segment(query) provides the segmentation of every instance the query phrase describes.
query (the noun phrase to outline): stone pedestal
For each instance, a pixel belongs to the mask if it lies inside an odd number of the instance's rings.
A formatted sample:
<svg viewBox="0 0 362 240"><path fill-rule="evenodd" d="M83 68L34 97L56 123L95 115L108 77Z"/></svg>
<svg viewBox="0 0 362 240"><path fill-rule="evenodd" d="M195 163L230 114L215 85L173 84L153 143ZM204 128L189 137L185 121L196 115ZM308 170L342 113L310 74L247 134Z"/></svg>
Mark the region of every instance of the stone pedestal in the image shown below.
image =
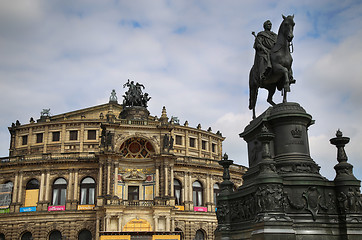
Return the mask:
<svg viewBox="0 0 362 240"><path fill-rule="evenodd" d="M359 190L360 182L353 176L352 167L347 161L343 147L348 141L340 136L330 141L338 147L339 162L336 166L337 178L333 181L329 181L319 174L319 167L310 156L308 137L308 129L314 122L311 117L298 103L283 103L269 108L260 116L252 121L240 135L247 143L248 150L249 170L244 176L244 183L237 191L226 194L221 194L218 198L218 206L217 213L219 226L216 231L216 239L246 239L261 240L270 239L289 240L306 239L310 240L319 239L333 240L342 239L362 239L362 209L361 198Z"/></svg>
<svg viewBox="0 0 362 240"><path fill-rule="evenodd" d="M120 116L118 116L122 119L133 120L147 120L150 113L149 112L145 107L137 106L133 106L131 107L124 107L124 108L120 114Z"/></svg>

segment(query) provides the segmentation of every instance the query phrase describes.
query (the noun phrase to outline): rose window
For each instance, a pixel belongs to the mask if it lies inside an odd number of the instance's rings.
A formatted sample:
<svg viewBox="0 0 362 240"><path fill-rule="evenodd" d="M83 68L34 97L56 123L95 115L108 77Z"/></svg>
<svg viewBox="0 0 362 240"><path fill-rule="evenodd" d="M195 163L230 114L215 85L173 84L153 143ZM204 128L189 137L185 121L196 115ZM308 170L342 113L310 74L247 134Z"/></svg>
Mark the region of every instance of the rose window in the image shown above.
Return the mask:
<svg viewBox="0 0 362 240"><path fill-rule="evenodd" d="M155 152L153 147L151 143L144 139L134 137L127 140L121 145L120 149L120 153L126 158L149 158Z"/></svg>

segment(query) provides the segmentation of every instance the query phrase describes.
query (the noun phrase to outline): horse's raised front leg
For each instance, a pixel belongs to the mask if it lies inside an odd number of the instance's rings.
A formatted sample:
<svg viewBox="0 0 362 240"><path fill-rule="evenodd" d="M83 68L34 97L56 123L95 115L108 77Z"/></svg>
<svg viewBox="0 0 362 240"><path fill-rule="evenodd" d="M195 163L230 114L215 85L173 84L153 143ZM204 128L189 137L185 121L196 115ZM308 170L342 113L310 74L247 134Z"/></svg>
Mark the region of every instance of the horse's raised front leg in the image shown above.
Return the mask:
<svg viewBox="0 0 362 240"><path fill-rule="evenodd" d="M289 83L291 84L295 84L296 82L296 81L293 76L293 72L292 69L289 69L288 76L289 74Z"/></svg>

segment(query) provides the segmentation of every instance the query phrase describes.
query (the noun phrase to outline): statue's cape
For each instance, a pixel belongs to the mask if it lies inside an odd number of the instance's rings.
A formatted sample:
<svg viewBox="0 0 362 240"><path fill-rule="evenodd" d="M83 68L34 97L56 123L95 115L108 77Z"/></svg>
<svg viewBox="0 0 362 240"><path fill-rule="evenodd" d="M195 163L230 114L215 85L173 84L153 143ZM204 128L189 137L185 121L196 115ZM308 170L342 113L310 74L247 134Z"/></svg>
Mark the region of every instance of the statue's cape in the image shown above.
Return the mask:
<svg viewBox="0 0 362 240"><path fill-rule="evenodd" d="M277 37L277 34L271 31L261 31L263 32L259 32L257 35L257 37L262 36L274 41L276 41Z"/></svg>

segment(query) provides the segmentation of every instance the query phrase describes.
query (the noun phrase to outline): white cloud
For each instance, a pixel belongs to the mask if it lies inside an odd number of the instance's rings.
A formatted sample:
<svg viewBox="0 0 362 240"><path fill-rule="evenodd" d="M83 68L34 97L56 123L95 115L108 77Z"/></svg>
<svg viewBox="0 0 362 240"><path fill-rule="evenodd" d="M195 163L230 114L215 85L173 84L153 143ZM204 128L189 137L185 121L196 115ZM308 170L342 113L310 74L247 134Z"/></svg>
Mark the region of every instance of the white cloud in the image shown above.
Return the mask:
<svg viewBox="0 0 362 240"><path fill-rule="evenodd" d="M235 162L247 165L246 143L237 136L251 120L251 113L248 109L248 76L253 60L254 51L252 47L254 39L250 31L261 31L263 22L269 18L273 23L273 31L277 32L282 15L295 14L295 30L293 71L297 81L288 99L299 103L316 119L316 124L309 129L312 158L322 166L322 173L332 178L335 162L335 148L328 143L338 127L352 140L346 149L357 174L362 179L362 164L355 160L362 158L359 150L362 139L362 129L359 123L362 114L360 106L362 89L359 78L362 74L360 63L362 59L361 31L357 31L361 18L362 3L354 1L305 1L301 2L283 1L200 1L194 2L164 1L32 1L27 3L1 0L0 5L0 69L1 103L0 129L0 155L8 155L8 138L7 127L18 118L23 123L28 122L30 117L38 118L43 108L50 108L53 115L107 102L111 89L116 89L120 101L123 90L122 85L128 78L143 83L152 98L148 106L153 115L160 115L162 106L166 105L168 114L180 117L181 124L187 119L195 128L200 122L204 130L211 126L214 131L220 130L226 138L223 148ZM257 106L257 114L261 113L270 106L265 102L267 92L260 89ZM280 93L276 93L274 97L277 102L281 101Z"/></svg>

